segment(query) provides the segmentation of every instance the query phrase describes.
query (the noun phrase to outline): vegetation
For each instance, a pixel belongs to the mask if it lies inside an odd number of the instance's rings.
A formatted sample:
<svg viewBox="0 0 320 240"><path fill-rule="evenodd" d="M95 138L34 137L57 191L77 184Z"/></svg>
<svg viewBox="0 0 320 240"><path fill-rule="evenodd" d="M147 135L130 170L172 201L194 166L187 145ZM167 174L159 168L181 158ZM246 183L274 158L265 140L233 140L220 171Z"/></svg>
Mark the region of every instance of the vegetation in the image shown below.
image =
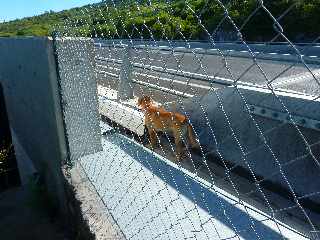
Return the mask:
<svg viewBox="0 0 320 240"><path fill-rule="evenodd" d="M149 5L149 1L143 0L137 1L125 0L112 5L113 1L110 1L59 12L48 12L39 16L31 17L0 24L0 36L45 36L51 34L52 29L57 29L64 34L68 35L110 38L130 38L161 39L207 39L211 34L215 39L236 40L240 37L233 24L241 29L242 37L249 41L269 41L276 36L279 29L265 9L269 11L277 18L295 3L294 7L279 21L286 36L293 41L311 41L318 38L320 18L320 0L272 0L264 1L265 10L257 0L222 0L228 10L229 15L233 21L227 18L221 23L221 19L225 17L225 9L217 1L197 0L175 0L170 2L161 0ZM245 25L246 20L257 8L259 8ZM276 41L284 41L280 37Z"/></svg>
<svg viewBox="0 0 320 240"><path fill-rule="evenodd" d="M6 148L2 146L0 148L0 174L5 171L5 169L4 165L8 160L9 154L9 150L11 150Z"/></svg>
<svg viewBox="0 0 320 240"><path fill-rule="evenodd" d="M0 192L2 192L3 191L9 187L13 186L17 186L19 183L19 175L18 171L15 157L12 145L8 145L8 144L3 143L1 144L0 145Z"/></svg>

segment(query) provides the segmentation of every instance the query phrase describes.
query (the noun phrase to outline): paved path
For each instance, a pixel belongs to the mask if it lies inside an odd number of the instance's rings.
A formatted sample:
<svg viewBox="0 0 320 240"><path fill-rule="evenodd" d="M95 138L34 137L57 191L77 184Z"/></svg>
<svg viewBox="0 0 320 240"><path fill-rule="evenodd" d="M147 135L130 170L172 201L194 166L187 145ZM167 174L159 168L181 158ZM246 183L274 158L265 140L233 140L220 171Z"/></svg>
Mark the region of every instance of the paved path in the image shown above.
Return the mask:
<svg viewBox="0 0 320 240"><path fill-rule="evenodd" d="M113 216L127 239L147 240L154 239L248 239L282 239L282 237L290 239L304 239L303 237L281 224L271 220L252 206L240 204L236 198L221 189L212 186L184 169L143 147L132 140L118 133L110 132L102 141L104 151L82 158L81 163L86 173L107 206L108 210Z"/></svg>

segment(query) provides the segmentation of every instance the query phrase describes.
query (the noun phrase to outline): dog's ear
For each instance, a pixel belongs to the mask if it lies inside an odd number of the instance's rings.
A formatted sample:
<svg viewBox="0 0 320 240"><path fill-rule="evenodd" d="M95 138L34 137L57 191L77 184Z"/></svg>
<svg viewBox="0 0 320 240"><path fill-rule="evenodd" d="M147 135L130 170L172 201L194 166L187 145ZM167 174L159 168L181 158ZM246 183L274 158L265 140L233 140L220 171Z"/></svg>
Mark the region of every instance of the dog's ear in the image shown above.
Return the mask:
<svg viewBox="0 0 320 240"><path fill-rule="evenodd" d="M139 107L142 103L142 99L144 98L140 97L139 96L137 103L137 104Z"/></svg>
<svg viewBox="0 0 320 240"><path fill-rule="evenodd" d="M140 97L138 99L138 105L140 105L144 103L144 96Z"/></svg>
<svg viewBox="0 0 320 240"><path fill-rule="evenodd" d="M145 103L150 103L152 101L150 96L145 96L144 95L143 100Z"/></svg>
<svg viewBox="0 0 320 240"><path fill-rule="evenodd" d="M139 107L140 106L146 104L150 104L148 103L152 102L152 100L150 96L144 96L139 98L137 103Z"/></svg>

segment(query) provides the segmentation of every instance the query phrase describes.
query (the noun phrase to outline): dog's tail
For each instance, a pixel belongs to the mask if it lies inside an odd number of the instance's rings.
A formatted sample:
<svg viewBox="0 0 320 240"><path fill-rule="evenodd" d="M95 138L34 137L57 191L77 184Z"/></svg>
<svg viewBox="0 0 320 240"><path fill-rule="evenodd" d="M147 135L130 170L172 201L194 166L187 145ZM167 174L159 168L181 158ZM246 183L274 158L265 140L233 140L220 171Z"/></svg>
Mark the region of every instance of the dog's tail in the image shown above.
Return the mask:
<svg viewBox="0 0 320 240"><path fill-rule="evenodd" d="M196 148L198 147L198 143L196 139L195 134L191 125L189 123L187 126L187 129L189 141L191 144L192 148Z"/></svg>

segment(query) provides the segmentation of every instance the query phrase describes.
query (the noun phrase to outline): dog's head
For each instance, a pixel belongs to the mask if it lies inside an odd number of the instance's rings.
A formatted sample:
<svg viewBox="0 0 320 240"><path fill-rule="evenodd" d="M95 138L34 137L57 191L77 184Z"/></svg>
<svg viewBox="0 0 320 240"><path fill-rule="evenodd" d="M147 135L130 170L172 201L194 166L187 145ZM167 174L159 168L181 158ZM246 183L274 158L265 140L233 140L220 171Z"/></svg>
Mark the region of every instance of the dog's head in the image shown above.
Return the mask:
<svg viewBox="0 0 320 240"><path fill-rule="evenodd" d="M152 105L152 100L150 96L142 96L144 97L140 97L138 100L137 104L140 108L144 109L151 105Z"/></svg>

